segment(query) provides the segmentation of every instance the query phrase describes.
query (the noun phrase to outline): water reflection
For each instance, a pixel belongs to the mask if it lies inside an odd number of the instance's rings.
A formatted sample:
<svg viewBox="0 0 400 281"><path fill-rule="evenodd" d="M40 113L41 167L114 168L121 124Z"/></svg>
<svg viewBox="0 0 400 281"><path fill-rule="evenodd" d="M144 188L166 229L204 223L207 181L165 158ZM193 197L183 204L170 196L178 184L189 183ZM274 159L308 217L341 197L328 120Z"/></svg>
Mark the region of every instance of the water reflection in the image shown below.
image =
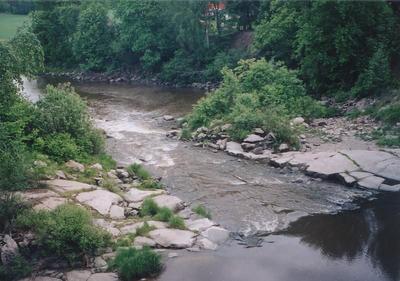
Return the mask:
<svg viewBox="0 0 400 281"><path fill-rule="evenodd" d="M396 281L400 280L400 194L383 194L381 199L376 202L367 204L364 208L356 211L346 212L339 215L317 215L304 218L292 224L287 234L294 236L300 237L302 242L315 249L319 249L321 254L332 259L344 259L350 262L356 259L363 258L367 258L372 265L387 275L388 280Z"/></svg>

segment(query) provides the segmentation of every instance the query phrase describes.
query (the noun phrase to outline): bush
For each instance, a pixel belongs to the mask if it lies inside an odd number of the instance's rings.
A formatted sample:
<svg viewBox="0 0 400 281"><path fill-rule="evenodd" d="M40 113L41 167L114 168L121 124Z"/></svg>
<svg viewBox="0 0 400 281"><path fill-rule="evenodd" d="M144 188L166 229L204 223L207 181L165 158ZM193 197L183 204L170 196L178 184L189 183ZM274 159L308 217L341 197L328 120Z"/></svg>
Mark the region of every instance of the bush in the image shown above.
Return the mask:
<svg viewBox="0 0 400 281"><path fill-rule="evenodd" d="M86 158L90 155L102 153L104 141L100 133L93 127L88 114L86 105L69 84L65 84L57 87L47 86L46 90L46 94L37 104L32 126L37 132L37 134L40 139L36 141L36 147L41 148L55 158L63 158L67 156L74 156L70 159L82 160L76 158ZM57 148L61 142L65 142L68 146L65 148L61 145Z"/></svg>
<svg viewBox="0 0 400 281"><path fill-rule="evenodd" d="M387 124L391 125L395 125L396 123L400 122L400 102L383 107L374 115L377 119L382 121Z"/></svg>
<svg viewBox="0 0 400 281"><path fill-rule="evenodd" d="M210 211L205 208L205 207L201 205L197 205L197 206L192 208L192 211L200 216L201 216L205 218L211 219L212 217Z"/></svg>
<svg viewBox="0 0 400 281"><path fill-rule="evenodd" d="M223 74L223 83L214 93L201 100L195 107L193 112L189 115L188 120L189 127L193 129L203 126L208 126L218 120L233 124L231 132L236 140L244 137L256 127L261 127L267 131L278 135L278 141L294 144L297 142L294 130L290 129L289 119L300 115L307 119L326 115L326 109L310 97L305 94L305 90L301 82L297 77L295 72L289 70L280 63L267 62L263 59L257 60L252 59L239 62L239 66L232 70L224 69Z"/></svg>
<svg viewBox="0 0 400 281"><path fill-rule="evenodd" d="M172 216L169 220L168 222L170 227L172 228L181 229L186 229L186 227L184 221L181 217L177 216Z"/></svg>
<svg viewBox="0 0 400 281"><path fill-rule="evenodd" d="M173 215L173 211L166 207L162 207L161 209L160 207L157 213L154 217L154 219L159 221L168 222Z"/></svg>
<svg viewBox="0 0 400 281"><path fill-rule="evenodd" d="M12 232L10 231L13 230L15 221L17 217L27 211L31 207L27 203L23 201L20 197L11 193L6 192L0 194L0 233Z"/></svg>
<svg viewBox="0 0 400 281"><path fill-rule="evenodd" d="M25 277L30 275L32 271L31 267L24 257L20 255L17 255L9 264L5 265L0 265L0 280L8 280L10 281L14 280L18 280Z"/></svg>
<svg viewBox="0 0 400 281"><path fill-rule="evenodd" d="M129 166L128 165L127 172L132 176L136 176L140 179L143 180L147 180L151 178L151 177L150 173L139 164L135 163Z"/></svg>
<svg viewBox="0 0 400 281"><path fill-rule="evenodd" d="M136 233L135 231L136 236L147 236L147 234L151 231L155 229L152 225L151 227L147 222L144 222L143 226L140 227L136 229Z"/></svg>
<svg viewBox="0 0 400 281"><path fill-rule="evenodd" d="M133 248L124 249L122 248L118 250L116 257L110 264L110 269L117 270L122 280L126 281L130 281L136 279L144 278L153 276L161 271L162 267L161 260L161 256L153 251L146 247L140 250Z"/></svg>
<svg viewBox="0 0 400 281"><path fill-rule="evenodd" d="M163 187L161 183L153 179L149 179L142 181L139 187L143 189L162 189Z"/></svg>
<svg viewBox="0 0 400 281"><path fill-rule="evenodd" d="M158 205L154 202L154 200L150 198L146 198L143 202L140 212L140 215L143 216L155 216L159 210L159 209Z"/></svg>
<svg viewBox="0 0 400 281"><path fill-rule="evenodd" d="M35 233L39 243L46 255L55 255L66 259L71 263L77 261L82 261L85 255L93 255L97 249L107 246L110 241L110 237L108 233L93 225L91 214L83 208L73 205L66 204L58 207L52 211L46 211L32 212L19 216L18 221L18 225L23 228L32 229Z"/></svg>

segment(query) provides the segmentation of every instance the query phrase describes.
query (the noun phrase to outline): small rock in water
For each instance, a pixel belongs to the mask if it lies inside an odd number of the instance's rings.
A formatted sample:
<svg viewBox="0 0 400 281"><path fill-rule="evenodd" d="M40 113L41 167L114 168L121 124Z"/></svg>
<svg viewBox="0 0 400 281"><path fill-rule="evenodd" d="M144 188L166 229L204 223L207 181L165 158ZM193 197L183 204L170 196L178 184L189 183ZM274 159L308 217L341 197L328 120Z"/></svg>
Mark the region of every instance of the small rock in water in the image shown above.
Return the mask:
<svg viewBox="0 0 400 281"><path fill-rule="evenodd" d="M163 118L165 121L170 121L174 120L174 117L170 115L164 115Z"/></svg>

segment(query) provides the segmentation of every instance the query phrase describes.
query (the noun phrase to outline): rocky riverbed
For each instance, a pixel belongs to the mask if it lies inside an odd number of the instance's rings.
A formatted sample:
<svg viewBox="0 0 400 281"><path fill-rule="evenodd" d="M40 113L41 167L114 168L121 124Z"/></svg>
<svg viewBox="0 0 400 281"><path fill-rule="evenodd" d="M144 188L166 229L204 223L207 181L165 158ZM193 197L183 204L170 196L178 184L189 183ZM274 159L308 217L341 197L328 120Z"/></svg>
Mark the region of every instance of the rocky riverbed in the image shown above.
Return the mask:
<svg viewBox="0 0 400 281"><path fill-rule="evenodd" d="M203 204L211 210L213 219L231 232L241 234L233 236L248 246L259 246L257 239L245 239L264 234L262 248L245 249L234 240L230 239L215 251L190 252L186 250L174 251L180 256L168 259L166 271L160 276L160 280L183 280L189 276L191 280L241 280L253 272L260 276L275 276L274 280L291 280L287 274L297 272L294 276L299 280L337 280L329 272L342 272L340 280L356 280L349 269L356 264L364 280L397 280L383 277L381 269L371 267L371 261L363 257L364 246L360 246L360 256L349 262L342 257L339 264L319 251L327 233L316 236L314 246L306 246L298 239L272 234L287 229L291 222L322 214L335 217L342 225L330 228L320 222L315 222L316 227L321 226L329 232L329 242L346 245L346 239L339 238L340 229L348 229L354 222L348 222L343 214L357 212L360 206L368 212L364 205L381 196L376 189L356 188L356 185L346 186L329 176L327 181L305 174L310 162L324 159L317 153L329 151L327 160L351 148L366 151L377 150L373 143L360 142L348 130L340 134L341 141L333 142L318 138L314 141L309 135L304 136L312 148L302 152L284 152L280 154L272 153L265 159L250 160L245 157L230 156L222 150L204 145L207 149L167 137L168 132L178 128L174 120L189 112L193 103L203 94L189 90L165 89L130 85L98 84L76 84L79 93L87 99L92 110L92 115L98 127L104 129L108 136L107 149L122 166L136 162L140 162L153 172L156 177L161 177L167 191L191 205ZM379 216L367 216L372 238L380 230ZM305 260L324 261L318 268L291 261L287 256L295 256L297 261ZM391 186L397 185L383 174L363 168L363 172L386 179L383 183ZM265 164L286 155L291 157L283 164L272 166ZM304 165L294 164L292 157L304 161ZM373 256L375 263L383 261L381 257ZM246 153L240 143L234 147ZM385 239L398 232L392 229ZM356 220L367 215L356 213ZM355 175L349 174L356 171L345 170L349 175L357 179ZM330 120L327 125L319 125L329 130ZM386 152L393 156L396 151ZM314 155L309 158L303 154Z"/></svg>

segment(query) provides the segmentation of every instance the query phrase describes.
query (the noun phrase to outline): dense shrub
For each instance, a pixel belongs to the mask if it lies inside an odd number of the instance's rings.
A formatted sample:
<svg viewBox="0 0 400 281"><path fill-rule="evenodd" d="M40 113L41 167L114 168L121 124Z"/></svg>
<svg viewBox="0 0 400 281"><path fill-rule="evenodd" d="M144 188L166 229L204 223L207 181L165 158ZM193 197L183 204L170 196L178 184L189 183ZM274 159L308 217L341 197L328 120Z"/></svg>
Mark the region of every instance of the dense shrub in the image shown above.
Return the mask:
<svg viewBox="0 0 400 281"><path fill-rule="evenodd" d="M155 227L151 226L146 222L144 222L142 226L136 229L136 233L135 231L136 236L147 236L149 232L155 229Z"/></svg>
<svg viewBox="0 0 400 281"><path fill-rule="evenodd" d="M153 179L148 179L143 181L142 181L139 187L143 189L161 189L163 187L161 183L160 182Z"/></svg>
<svg viewBox="0 0 400 281"><path fill-rule="evenodd" d="M4 233L9 232L13 230L15 221L18 216L29 210L30 206L25 202L18 196L8 192L2 192L0 195L0 233Z"/></svg>
<svg viewBox="0 0 400 281"><path fill-rule="evenodd" d="M21 215L17 220L19 227L31 229L35 232L39 243L46 255L54 255L65 258L70 262L81 261L85 255L93 255L97 249L108 246L110 239L109 235L103 230L93 225L91 214L83 208L75 205L64 204L51 211L46 211L32 212Z"/></svg>
<svg viewBox="0 0 400 281"><path fill-rule="evenodd" d="M375 117L380 120L381 120L385 123L390 125L394 125L400 122L400 102L398 102L386 106L382 108L375 113Z"/></svg>
<svg viewBox="0 0 400 281"><path fill-rule="evenodd" d="M116 257L110 264L110 268L117 270L122 280L126 281L130 281L136 279L144 278L153 276L159 273L162 269L161 256L150 249L145 247L144 249L138 250L134 248L128 248L126 249L122 248L118 250Z"/></svg>
<svg viewBox="0 0 400 281"><path fill-rule="evenodd" d="M143 216L155 216L159 210L159 209L158 205L154 202L154 200L150 198L146 198L143 202L140 211L140 215Z"/></svg>
<svg viewBox="0 0 400 281"><path fill-rule="evenodd" d="M22 278L30 275L32 271L32 268L28 262L23 256L19 255L17 255L9 264L5 265L0 265L0 280L6 280L8 281L19 280Z"/></svg>
<svg viewBox="0 0 400 281"><path fill-rule="evenodd" d="M186 229L186 227L183 218L180 217L176 215L175 215L171 217L170 218L168 222L168 223L171 228L182 229Z"/></svg>
<svg viewBox="0 0 400 281"><path fill-rule="evenodd" d="M48 86L45 95L37 104L32 126L35 130L34 131L37 135L36 147L53 158L61 161L69 159L75 159L80 160L86 158L90 155L102 153L104 141L100 133L95 129L90 121L85 102L78 96L70 85L65 84L58 87Z"/></svg>
<svg viewBox="0 0 400 281"><path fill-rule="evenodd" d="M231 70L225 69L223 82L219 89L199 102L188 119L189 126L193 129L202 126L209 126L212 121L222 120L233 124L233 128L231 132L236 139L242 138L257 126L277 135L278 141L283 141L294 144L296 142L293 129L289 126L289 118L300 116L307 118L319 117L326 115L326 109L310 97L305 94L305 90L301 82L297 77L295 72L289 70L280 63L267 62L263 59L257 60L252 59L239 62L239 66Z"/></svg>
<svg viewBox="0 0 400 281"><path fill-rule="evenodd" d="M154 219L159 221L168 222L173 215L173 214L172 210L166 207L161 207L157 212L157 213L154 217Z"/></svg>

